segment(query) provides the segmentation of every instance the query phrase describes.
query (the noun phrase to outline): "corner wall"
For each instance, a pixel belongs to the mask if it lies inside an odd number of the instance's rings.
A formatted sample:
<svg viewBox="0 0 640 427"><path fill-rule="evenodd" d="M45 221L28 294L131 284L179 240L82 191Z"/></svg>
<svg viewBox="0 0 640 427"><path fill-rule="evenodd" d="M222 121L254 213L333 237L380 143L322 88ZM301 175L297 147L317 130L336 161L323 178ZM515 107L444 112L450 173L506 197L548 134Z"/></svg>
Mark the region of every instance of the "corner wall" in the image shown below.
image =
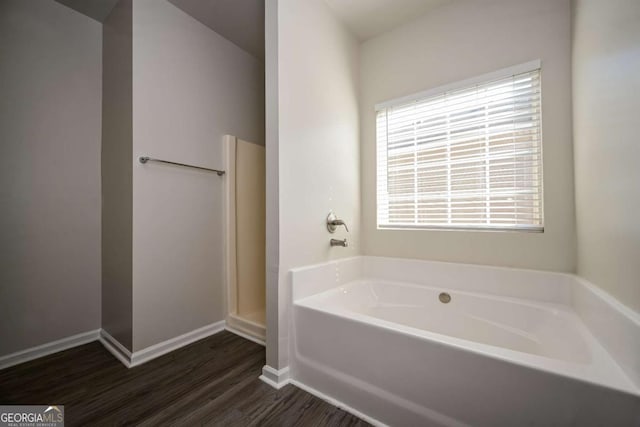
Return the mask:
<svg viewBox="0 0 640 427"><path fill-rule="evenodd" d="M132 351L132 297L133 293L132 272L132 170L133 142L132 103L132 0L119 0L103 24L103 89L102 100L103 104L102 149L102 288L102 328L128 349Z"/></svg>
<svg viewBox="0 0 640 427"><path fill-rule="evenodd" d="M279 257L277 290L273 285L272 265L268 264L267 365L278 370L288 365L288 342L289 324L287 308L289 297L289 269L296 267L360 254L360 227L358 75L358 42L333 15L323 0L280 0L267 3L267 57L277 53L277 68L267 65L267 106L278 109L276 117L269 116L267 132L270 138L267 144L268 167L272 167L274 149L268 145L277 138L272 132L277 132L279 214ZM350 234L342 227L333 235L326 230L326 217L331 209L348 224ZM349 248L329 247L329 238L348 238ZM277 22L277 51L273 44L273 22ZM274 197L271 179L267 198ZM273 262L275 256L268 254L268 263ZM273 208L267 216L272 224Z"/></svg>
<svg viewBox="0 0 640 427"><path fill-rule="evenodd" d="M361 156L362 184L363 252L367 255L400 257L573 272L575 268L575 235L571 114L570 11L569 0L460 0L448 3L413 21L362 44L360 67ZM539 233L488 231L400 230L378 230L376 223L376 146L374 105L380 102L473 77L536 59L542 59L543 147L545 232Z"/></svg>
<svg viewBox="0 0 640 427"><path fill-rule="evenodd" d="M640 3L636 0L574 0L573 5L573 88L575 169L578 246L578 274L601 287L636 312L640 312L640 168L640 141L638 135L638 121L640 108Z"/></svg>
<svg viewBox="0 0 640 427"><path fill-rule="evenodd" d="M279 0L265 0L265 153L266 185L266 228L265 232L266 240L265 256L266 270L266 365L278 368L279 342L279 321L281 308L279 290L280 227L279 222L279 176L280 172L279 155L279 78L278 74L279 64L279 50L278 46L279 32L278 26Z"/></svg>
<svg viewBox="0 0 640 427"><path fill-rule="evenodd" d="M2 206L0 213L0 356L100 328L101 249L100 212L101 46L101 24L53 1L1 0L0 5L0 199Z"/></svg>

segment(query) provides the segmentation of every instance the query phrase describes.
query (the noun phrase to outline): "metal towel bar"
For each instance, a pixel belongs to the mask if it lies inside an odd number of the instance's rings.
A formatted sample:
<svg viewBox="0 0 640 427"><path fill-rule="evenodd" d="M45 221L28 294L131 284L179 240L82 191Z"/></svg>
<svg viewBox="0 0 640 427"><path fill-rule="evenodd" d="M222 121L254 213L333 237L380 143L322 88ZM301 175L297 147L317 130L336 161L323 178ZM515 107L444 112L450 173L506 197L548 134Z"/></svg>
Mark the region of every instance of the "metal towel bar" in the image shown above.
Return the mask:
<svg viewBox="0 0 640 427"><path fill-rule="evenodd" d="M207 171L214 172L219 176L225 175L225 171L208 168L197 166L181 163L170 161L158 159L146 156L139 157L139 161L141 164L145 164L150 161L186 167Z"/></svg>

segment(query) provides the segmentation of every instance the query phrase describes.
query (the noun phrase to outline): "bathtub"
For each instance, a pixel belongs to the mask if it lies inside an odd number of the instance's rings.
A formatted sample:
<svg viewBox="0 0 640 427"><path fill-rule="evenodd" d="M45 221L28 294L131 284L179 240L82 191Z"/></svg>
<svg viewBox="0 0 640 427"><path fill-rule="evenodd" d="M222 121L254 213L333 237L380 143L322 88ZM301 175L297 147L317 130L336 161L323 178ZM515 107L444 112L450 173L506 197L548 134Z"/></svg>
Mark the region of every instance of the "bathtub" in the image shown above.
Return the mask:
<svg viewBox="0 0 640 427"><path fill-rule="evenodd" d="M357 257L335 262L292 270L291 378L295 384L377 425L408 426L518 426L523 425L640 426L640 321L638 315L586 281L572 275L492 267L373 257Z"/></svg>

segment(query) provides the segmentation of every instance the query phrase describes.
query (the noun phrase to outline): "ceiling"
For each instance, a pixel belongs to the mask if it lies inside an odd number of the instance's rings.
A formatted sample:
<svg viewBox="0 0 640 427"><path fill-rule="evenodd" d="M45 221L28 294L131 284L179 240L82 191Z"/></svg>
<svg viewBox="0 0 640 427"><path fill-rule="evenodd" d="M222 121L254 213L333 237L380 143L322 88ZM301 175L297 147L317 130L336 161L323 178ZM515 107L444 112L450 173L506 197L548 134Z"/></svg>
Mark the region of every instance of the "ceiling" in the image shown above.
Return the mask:
<svg viewBox="0 0 640 427"><path fill-rule="evenodd" d="M168 0L172 4L222 36L257 58L264 61L264 0ZM103 23L118 0L55 0L60 3L96 20Z"/></svg>
<svg viewBox="0 0 640 427"><path fill-rule="evenodd" d="M257 58L264 61L264 0L168 0L173 4L188 14Z"/></svg>
<svg viewBox="0 0 640 427"><path fill-rule="evenodd" d="M264 0L168 0L172 4L257 58L264 61ZM325 0L334 13L361 42L388 31L453 0ZM55 0L101 22L104 21L118 0Z"/></svg>
<svg viewBox="0 0 640 427"><path fill-rule="evenodd" d="M117 2L119 0L55 0L58 2L94 19L102 23L107 17Z"/></svg>
<svg viewBox="0 0 640 427"><path fill-rule="evenodd" d="M388 31L413 19L452 0L325 0L335 14L360 41L364 41Z"/></svg>

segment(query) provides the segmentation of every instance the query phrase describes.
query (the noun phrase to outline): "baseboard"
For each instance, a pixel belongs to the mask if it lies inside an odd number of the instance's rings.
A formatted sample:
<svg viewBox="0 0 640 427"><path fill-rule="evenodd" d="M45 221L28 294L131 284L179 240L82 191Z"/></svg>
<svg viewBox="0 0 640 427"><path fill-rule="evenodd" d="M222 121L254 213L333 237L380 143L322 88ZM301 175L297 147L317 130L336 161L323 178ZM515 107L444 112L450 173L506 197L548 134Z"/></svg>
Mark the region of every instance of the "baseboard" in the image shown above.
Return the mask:
<svg viewBox="0 0 640 427"><path fill-rule="evenodd" d="M100 341L106 349L128 368L135 367L168 353L222 331L225 329L225 321L219 321L151 346L138 351L131 352L103 329L100 333Z"/></svg>
<svg viewBox="0 0 640 427"><path fill-rule="evenodd" d="M42 357L98 340L100 331L98 329L78 334L40 345L7 355L0 357L0 369L6 368Z"/></svg>
<svg viewBox="0 0 640 427"><path fill-rule="evenodd" d="M245 339L246 339L262 346L266 346L265 341L252 335L245 332L232 326L231 326L227 323L225 327L225 331L226 330Z"/></svg>
<svg viewBox="0 0 640 427"><path fill-rule="evenodd" d="M226 329L235 334L264 346L265 345L266 329L264 325L245 319L233 313L230 313L227 318L226 325Z"/></svg>
<svg viewBox="0 0 640 427"><path fill-rule="evenodd" d="M265 365L262 370L262 374L259 378L264 382L276 389L279 389L290 383L290 374L289 367L277 370L267 365Z"/></svg>
<svg viewBox="0 0 640 427"><path fill-rule="evenodd" d="M141 364L161 356L165 354L178 349L194 342L205 338L224 330L226 321L222 320L205 326L146 348L132 353L131 360L131 367L137 366Z"/></svg>
<svg viewBox="0 0 640 427"><path fill-rule="evenodd" d="M246 319L239 315L232 313L230 313L227 318L227 326L235 330L243 333L261 341L264 342L266 338L266 329L265 325Z"/></svg>
<svg viewBox="0 0 640 427"><path fill-rule="evenodd" d="M321 399L330 404L351 414L376 427L388 427L388 425L357 410L315 389L293 379L289 379L289 383Z"/></svg>
<svg viewBox="0 0 640 427"><path fill-rule="evenodd" d="M100 329L100 341L107 351L108 351L117 359L128 368L132 367L131 366L131 357L132 353L123 345L116 339L103 329Z"/></svg>
<svg viewBox="0 0 640 427"><path fill-rule="evenodd" d="M103 329L99 329L75 335L0 357L0 369L6 368L94 341L100 341L105 348L124 365L128 368L137 366L175 350L224 330L227 323L223 320L208 325L138 351L131 352L115 338ZM244 338L262 344L254 338L237 331L230 331Z"/></svg>

